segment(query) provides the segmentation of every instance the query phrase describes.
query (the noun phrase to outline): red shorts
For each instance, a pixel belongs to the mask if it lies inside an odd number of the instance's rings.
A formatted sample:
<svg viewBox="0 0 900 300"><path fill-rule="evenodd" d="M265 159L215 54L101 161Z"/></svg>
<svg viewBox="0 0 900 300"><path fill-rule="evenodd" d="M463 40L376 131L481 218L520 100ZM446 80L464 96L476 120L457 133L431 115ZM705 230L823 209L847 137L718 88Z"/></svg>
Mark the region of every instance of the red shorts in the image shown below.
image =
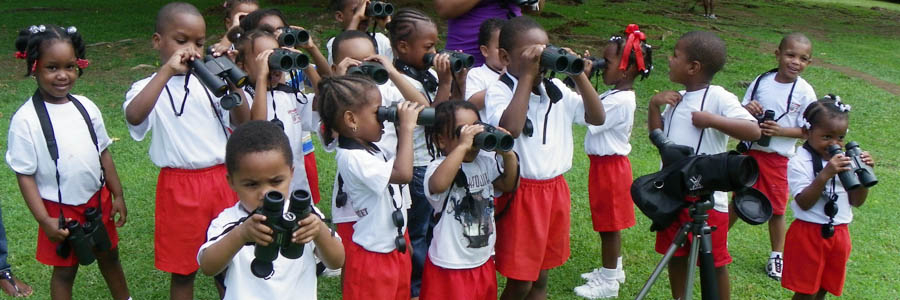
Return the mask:
<svg viewBox="0 0 900 300"><path fill-rule="evenodd" d="M206 241L207 229L212 220L223 210L234 205L239 200L228 184L226 178L227 171L223 164L207 168L194 170L162 168L159 174L156 192L155 227L154 243L155 249L155 265L160 271L184 275L194 273L198 268L196 256L200 246Z"/></svg>
<svg viewBox="0 0 900 300"><path fill-rule="evenodd" d="M345 250L356 244L352 240L352 236L354 232L353 226L356 222L347 222L343 223L336 223L335 225L337 233L341 239L342 244Z"/></svg>
<svg viewBox="0 0 900 300"><path fill-rule="evenodd" d="M631 197L630 189L632 184L632 173L630 161L626 156L617 155L603 156L589 155L590 163L588 190L591 215L594 231L601 232L613 232L629 228L636 224L633 201Z"/></svg>
<svg viewBox="0 0 900 300"><path fill-rule="evenodd" d="M310 152L309 154L304 155L304 164L306 172L307 179L310 187L310 193L314 204L318 204L320 200L320 195L318 175L317 169L316 158L314 152Z"/></svg>
<svg viewBox="0 0 900 300"><path fill-rule="evenodd" d="M470 269L447 269L434 265L430 260L430 258L426 258L423 274L420 300L448 299L446 300L466 299L477 300L481 299L486 300L497 300L497 286L495 266L492 258L480 266Z"/></svg>
<svg viewBox="0 0 900 300"><path fill-rule="evenodd" d="M496 254L496 267L501 274L509 278L524 281L536 281L541 270L551 269L563 265L570 256L569 240L570 220L570 191L564 177L562 175L546 180L539 180L520 178L520 183L516 192L499 197L497 207L501 208L508 204L497 221Z"/></svg>
<svg viewBox="0 0 900 300"><path fill-rule="evenodd" d="M728 265L733 261L727 248L727 236L729 220L729 214L710 209L708 212L709 218L707 221L709 226L717 228L711 233L712 251L714 258L714 265L716 268ZM656 252L663 254L667 251L677 233L686 222L692 222L687 208L680 210L678 217L669 227L657 232L655 248ZM674 256L679 257L688 256L691 248L692 237L689 232L688 239L684 245L676 250Z"/></svg>
<svg viewBox="0 0 900 300"><path fill-rule="evenodd" d="M412 268L411 256L409 250L405 253L394 251L387 253L378 253L369 251L354 242L350 241L349 246L345 246L345 263L342 271L343 276L342 299L348 300L363 299L406 300L410 299L411 272ZM347 241L352 240L352 231L350 236L341 238ZM407 245L410 245L409 238L407 233L406 238ZM340 223L338 228L344 224L352 225L353 223Z"/></svg>
<svg viewBox="0 0 900 300"><path fill-rule="evenodd" d="M42 200L49 217L58 218L61 207L64 217L83 223L85 221L84 212L86 209L97 206L96 199L99 193L102 202L101 209L103 220L103 224L110 239L111 249L116 249L119 239L114 222L109 218L112 204L109 190L104 186L90 199L88 203L76 206L64 205L54 201ZM40 262L46 265L61 267L70 267L78 264L74 251L70 252L69 256L66 258L59 256L56 251L57 247L60 243L55 243L51 242L45 232L39 228L38 232L36 252L36 259Z"/></svg>
<svg viewBox="0 0 900 300"><path fill-rule="evenodd" d="M750 150L745 154L756 159L759 169L759 175L757 180L753 187L759 190L768 198L772 205L774 215L784 215L789 197L789 189L787 177L787 166L789 159L777 153L771 153L755 150Z"/></svg>
<svg viewBox="0 0 900 300"><path fill-rule="evenodd" d="M787 232L784 253L784 261L783 274L781 283L784 288L803 294L816 294L821 288L836 296L841 295L846 275L846 267L852 247L847 224L835 225L835 235L827 240L821 236L821 225L796 219L791 224Z"/></svg>

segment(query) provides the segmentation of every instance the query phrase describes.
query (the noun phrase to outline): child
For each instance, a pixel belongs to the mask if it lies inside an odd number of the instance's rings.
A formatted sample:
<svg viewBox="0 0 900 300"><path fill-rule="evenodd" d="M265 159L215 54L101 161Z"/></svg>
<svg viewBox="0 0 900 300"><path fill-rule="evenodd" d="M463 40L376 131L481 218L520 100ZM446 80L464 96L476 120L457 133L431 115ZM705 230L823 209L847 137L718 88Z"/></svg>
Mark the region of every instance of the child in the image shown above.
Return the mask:
<svg viewBox="0 0 900 300"><path fill-rule="evenodd" d="M493 154L481 152L479 147L473 147L474 135L485 131L479 120L477 108L471 103L463 101L450 101L439 104L435 109L435 124L427 128L430 148L441 151L442 155L429 165L424 178L426 193L429 202L439 217L434 229L434 237L428 251L422 282L421 299L497 299L497 286L494 263L491 257L494 250L495 234L493 207L494 190L502 192L514 192L518 181L518 165L515 153L510 151L496 153L503 159L498 161Z"/></svg>
<svg viewBox="0 0 900 300"><path fill-rule="evenodd" d="M366 32L369 28L370 22L374 22L383 27L390 18L374 20L365 15L366 8L370 1L368 0L330 0L330 7L335 13L335 19L340 25L342 31L355 30ZM387 57L389 61L394 61L394 55L391 42L382 32L374 32L373 26L373 32L369 35L373 37L376 47L376 54ZM333 50L333 38L327 42L326 47L328 51L328 62L332 64L341 62L334 59Z"/></svg>
<svg viewBox="0 0 900 300"><path fill-rule="evenodd" d="M234 28L239 26L242 19L249 14L259 9L259 4L257 0L227 0L223 3L224 17L224 23L226 32ZM227 35L223 35L222 40L212 46L213 55L218 56L229 50L234 50L233 41L230 40Z"/></svg>
<svg viewBox="0 0 900 300"><path fill-rule="evenodd" d="M726 51L724 41L711 32L695 31L684 34L677 42L673 54L669 59L669 80L685 86L683 91L664 91L653 96L650 102L648 114L648 126L650 130L661 128L672 142L695 148L695 154L716 154L725 152L729 136L743 140L757 140L761 134L754 118L740 106L736 96L719 86L709 84L714 76L725 65ZM712 250L720 299L727 300L730 296L727 266L732 260L727 250L727 238L728 206L725 192L714 192L714 210L710 210L708 224L719 229L712 232ZM678 249L669 264L669 277L673 297L677 299L684 297L686 270L690 246L688 241L682 248ZM669 227L657 232L655 251L661 254L665 253L680 227L691 219L684 208L676 220ZM665 112L660 113L660 106L666 104Z"/></svg>
<svg viewBox="0 0 900 300"><path fill-rule="evenodd" d="M97 209L101 211L102 227L96 230L105 231L109 248L91 247L113 299L131 299L119 258L117 229L126 223L127 212L121 183L108 148L111 144L99 108L86 97L69 94L77 80L89 63L85 56L85 43L75 27L64 28L53 25L39 25L20 31L15 43L18 58L26 59L27 76L35 77L38 87L33 96L18 109L11 119L8 137L7 163L16 174L21 193L29 209L39 225L37 240L36 259L40 262L53 267L50 284L50 296L54 299L71 299L73 286L80 261L73 250L69 237L70 231L63 227L64 222L78 222L79 226L86 223L85 213Z"/></svg>
<svg viewBox="0 0 900 300"><path fill-rule="evenodd" d="M867 198L868 188L861 186L853 190L847 191L836 174L850 170L850 158L842 154L831 156L826 149L832 145L844 146L844 138L848 130L850 106L842 103L838 97L831 95L810 104L803 114L806 122L802 132L807 141L788 164L788 179L794 200L791 205L795 218L787 232L785 248L785 262L782 286L795 292L793 299L824 299L827 291L836 296L841 296L846 274L846 268L852 245L848 227L853 218L851 207L861 207ZM862 152L861 157L865 165L874 166L874 161L868 152Z"/></svg>
<svg viewBox="0 0 900 300"><path fill-rule="evenodd" d="M503 299L546 299L548 277L548 270L563 265L569 256L570 191L563 175L571 167L573 151L572 123L599 125L604 124L605 112L597 93L584 73L571 76L576 83L579 95L568 88L558 79L544 79L540 71L540 57L549 40L543 28L528 16L512 19L502 27L499 37L500 58L507 66L507 72L488 88L485 99L487 123L507 129L516 140L514 149L520 158L521 182L515 193L508 193L497 199L497 230L496 261L498 271L509 279L503 293ZM532 124L533 131L523 130L526 124ZM585 61L586 68L590 69L590 61ZM561 97L551 99L551 94Z"/></svg>
<svg viewBox="0 0 900 300"><path fill-rule="evenodd" d="M374 143L381 139L383 125L377 121L376 113L382 103L380 94L373 81L363 77L351 75L326 78L320 83L316 99L322 122L324 143L332 143L332 132L337 134L336 172L343 182L341 190L346 193L346 199L353 207L358 219L353 225L352 243L346 248L346 261L343 272L343 299L409 299L410 257L407 249L408 239L405 235L406 205L397 190L390 184L407 184L412 177L412 134L418 114L424 106L409 102L398 103L397 146L395 153L383 152Z"/></svg>
<svg viewBox="0 0 900 300"><path fill-rule="evenodd" d="M636 77L640 75L642 80L648 76L652 66L652 48L644 42L644 34L638 30L637 26L632 24L625 30L626 36L613 36L605 46L602 57L608 67L601 70L604 83L615 87L600 95L606 115L606 122L600 126L589 126L585 137L584 148L590 161L588 192L593 226L600 236L601 246L602 266L582 275L589 282L574 289L577 295L589 298L602 298L617 297L620 283L624 283L625 275L622 264L620 231L635 226L634 206L631 197L632 173L630 161L627 156L632 149L629 141L633 126L636 104L633 86Z"/></svg>
<svg viewBox="0 0 900 300"><path fill-rule="evenodd" d="M812 50L810 41L800 32L784 36L775 52L778 67L759 76L752 82L744 97L742 104L752 115L761 117L767 109L775 112L775 120L760 124L763 136L772 136L768 146L761 146L755 141L745 154L755 158L759 167L759 176L753 187L764 193L773 206L773 216L768 222L771 246L771 251L766 268L769 277L777 280L781 280L783 261L782 252L784 248L786 225L784 215L788 200L787 166L789 158L794 155L797 138L802 137L802 111L812 102L816 101L814 89L799 75L811 61ZM730 206L730 227L737 221L736 212Z"/></svg>
<svg viewBox="0 0 900 300"><path fill-rule="evenodd" d="M487 88L497 80L501 74L505 72L506 66L499 60L499 36L501 27L506 23L507 20L491 18L483 22L480 27L478 35L478 43L480 51L484 58L484 64L468 71L466 79L466 89L464 98L475 105L479 110L479 116L483 121L487 117L484 113L484 98Z"/></svg>
<svg viewBox="0 0 900 300"><path fill-rule="evenodd" d="M252 213L262 204L263 196L270 191L279 191L287 198L290 194L293 154L289 140L280 127L269 121L251 121L239 127L228 141L226 149L226 161L229 185L237 193L240 200L237 204L221 212L211 223L207 232L208 241L200 247L197 260L204 274L212 275L225 272L225 299L274 299L290 295L294 299L317 299L316 261L314 256L320 259L329 267L340 268L344 261L344 250L338 237L333 235L322 220L318 209L302 220L296 220L301 227L292 233L292 242L304 244L302 257L295 259L289 259L279 255L273 262L274 271L269 277L259 278L251 274L251 263L254 259L255 247L244 247L248 243L267 245L272 242L272 229L265 225L266 216Z"/></svg>
<svg viewBox="0 0 900 300"><path fill-rule="evenodd" d="M156 30L152 38L154 48L159 51L162 65L157 73L134 83L127 93L123 106L129 131L134 140L141 141L152 128L154 132L149 151L150 159L161 169L157 184L155 220L155 264L158 269L172 274L170 296L174 299L191 299L193 292L193 282L198 266L194 255L205 240L205 228L221 211L234 205L238 199L225 180L224 151L230 128L245 121L249 116L248 100L231 111L222 109L218 100L189 71L188 60L200 59L205 39L206 26L200 13L193 5L174 1L160 9L156 21ZM231 91L245 98L240 89L232 86Z"/></svg>

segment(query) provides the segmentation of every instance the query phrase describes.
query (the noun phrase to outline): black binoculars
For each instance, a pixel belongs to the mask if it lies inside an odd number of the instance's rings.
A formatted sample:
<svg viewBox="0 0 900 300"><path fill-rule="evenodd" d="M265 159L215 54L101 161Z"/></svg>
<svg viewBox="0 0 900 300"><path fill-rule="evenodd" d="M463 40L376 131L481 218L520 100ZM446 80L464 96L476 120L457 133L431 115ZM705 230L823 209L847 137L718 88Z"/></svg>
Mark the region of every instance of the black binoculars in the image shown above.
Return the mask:
<svg viewBox="0 0 900 300"><path fill-rule="evenodd" d="M94 250L101 252L108 251L111 247L109 236L103 223L102 214L99 208L92 207L85 210L85 222L83 223L73 220L66 222L60 216L60 227L69 231L69 233L64 242L59 245L56 250L60 257L67 258L73 249L80 265L91 265L95 260Z"/></svg>
<svg viewBox="0 0 900 300"><path fill-rule="evenodd" d="M238 87L243 87L247 82L248 76L234 64L231 60L224 56L214 57L207 55L204 60L194 59L189 62L192 73L197 76L201 83L212 92L217 97L222 97L228 89L226 81L230 82Z"/></svg>
<svg viewBox="0 0 900 300"><path fill-rule="evenodd" d="M366 6L365 16L369 17L384 18L393 15L394 11L394 6L389 3L378 1L372 1Z"/></svg>
<svg viewBox="0 0 900 300"><path fill-rule="evenodd" d="M395 104L391 106L382 106L378 108L377 114L377 118L379 122L390 121L388 122L396 123L398 119L397 114L397 105ZM419 112L417 120L417 125L429 126L433 125L435 120L435 113L434 108L428 107Z"/></svg>
<svg viewBox="0 0 900 300"><path fill-rule="evenodd" d="M268 60L269 69L272 71L280 71L285 72L293 70L305 69L309 64L309 57L304 54L288 50L289 49L278 48L273 51Z"/></svg>
<svg viewBox="0 0 900 300"><path fill-rule="evenodd" d="M850 142L846 144L846 151L845 155L851 159L850 170L839 173L839 177L845 189L849 191L857 188L860 186L871 187L879 183L872 168L863 162L861 157L862 151L859 147L859 144L855 142ZM827 150L831 156L844 153L837 144L828 146Z"/></svg>
<svg viewBox="0 0 900 300"><path fill-rule="evenodd" d="M452 51L443 51L439 53L445 53L449 54L449 58L451 70L454 74L458 72L464 68L471 68L474 63L474 57L471 55L465 53ZM424 63L428 66L432 66L434 58L437 55L433 53L426 53L424 57Z"/></svg>
<svg viewBox="0 0 900 300"><path fill-rule="evenodd" d="M374 81L379 85L383 84L387 82L389 78L389 74L382 64L377 62L367 61L363 61L360 65L351 67L347 69L347 74L360 75L370 78Z"/></svg>
<svg viewBox="0 0 900 300"><path fill-rule="evenodd" d="M541 60L540 64L542 69L570 75L577 75L584 71L584 62L578 57L559 47L551 45L547 45L543 51L541 56Z"/></svg>
<svg viewBox="0 0 900 300"><path fill-rule="evenodd" d="M766 110L761 118L758 120L759 124L765 123L767 121L774 121L775 116L775 112L772 110ZM759 139L755 142L760 146L766 147L770 146L771 136L765 135L761 135L760 139Z"/></svg>
<svg viewBox="0 0 900 300"><path fill-rule="evenodd" d="M296 45L302 45L308 43L310 38L310 34L305 30L296 29L291 27L285 27L281 28L282 33L277 37L278 42L281 47L293 47Z"/></svg>
<svg viewBox="0 0 900 300"><path fill-rule="evenodd" d="M509 151L514 146L514 138L506 133L489 124L483 123L476 123L484 127L484 131L476 134L473 140L473 146L477 147L485 151L493 151L497 150L504 151ZM457 135L461 134L462 125L457 128Z"/></svg>
<svg viewBox="0 0 900 300"><path fill-rule="evenodd" d="M278 257L279 251L285 258L294 259L301 257L304 251L304 245L292 242L292 234L300 227L298 222L308 216L312 212L310 193L304 190L295 190L291 195L287 213L282 213L284 205L284 197L279 191L270 191L264 196L262 206L253 213L266 216L265 225L272 229L273 241L265 246L255 245L254 258L251 264L251 271L257 278L266 278L274 272L272 262Z"/></svg>

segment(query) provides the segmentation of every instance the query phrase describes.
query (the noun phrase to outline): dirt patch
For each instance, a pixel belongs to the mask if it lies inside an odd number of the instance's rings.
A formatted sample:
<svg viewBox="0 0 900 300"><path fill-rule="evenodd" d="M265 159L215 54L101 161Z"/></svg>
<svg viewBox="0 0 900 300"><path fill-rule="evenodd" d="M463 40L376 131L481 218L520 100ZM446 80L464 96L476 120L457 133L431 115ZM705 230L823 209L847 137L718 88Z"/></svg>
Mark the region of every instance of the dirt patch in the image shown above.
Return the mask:
<svg viewBox="0 0 900 300"><path fill-rule="evenodd" d="M585 27L589 25L588 21L580 20L573 20L553 28L549 30L549 33L560 35L571 35L572 29L579 27Z"/></svg>

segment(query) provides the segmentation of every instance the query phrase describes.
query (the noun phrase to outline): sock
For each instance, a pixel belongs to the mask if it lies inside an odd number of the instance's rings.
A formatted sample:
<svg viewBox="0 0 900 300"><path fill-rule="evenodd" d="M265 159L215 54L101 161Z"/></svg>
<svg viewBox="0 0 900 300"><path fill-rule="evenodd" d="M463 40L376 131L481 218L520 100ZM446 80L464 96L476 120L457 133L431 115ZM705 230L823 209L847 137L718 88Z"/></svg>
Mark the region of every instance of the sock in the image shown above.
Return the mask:
<svg viewBox="0 0 900 300"><path fill-rule="evenodd" d="M601 277L602 278L606 280L612 280L614 281L617 275L617 270L615 269L609 269L601 267L600 269L600 273Z"/></svg>
<svg viewBox="0 0 900 300"><path fill-rule="evenodd" d="M770 258L781 257L783 258L783 256L782 252L772 251L770 255Z"/></svg>
<svg viewBox="0 0 900 300"><path fill-rule="evenodd" d="M616 269L618 270L622 270L623 268L623 260L622 256L620 256L617 258L617 262Z"/></svg>

